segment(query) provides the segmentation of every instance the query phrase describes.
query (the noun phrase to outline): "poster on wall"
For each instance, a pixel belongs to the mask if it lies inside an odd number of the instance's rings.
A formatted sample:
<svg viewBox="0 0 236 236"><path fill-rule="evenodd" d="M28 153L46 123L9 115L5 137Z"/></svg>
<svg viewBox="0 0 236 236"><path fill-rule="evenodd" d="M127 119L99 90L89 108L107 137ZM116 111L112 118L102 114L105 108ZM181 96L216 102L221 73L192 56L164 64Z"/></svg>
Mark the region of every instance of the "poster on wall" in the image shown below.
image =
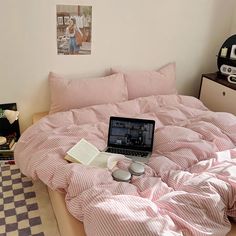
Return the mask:
<svg viewBox="0 0 236 236"><path fill-rule="evenodd" d="M91 55L91 46L92 24L92 6L72 5L57 5L56 10L57 10L56 14L57 20L57 51L58 55Z"/></svg>

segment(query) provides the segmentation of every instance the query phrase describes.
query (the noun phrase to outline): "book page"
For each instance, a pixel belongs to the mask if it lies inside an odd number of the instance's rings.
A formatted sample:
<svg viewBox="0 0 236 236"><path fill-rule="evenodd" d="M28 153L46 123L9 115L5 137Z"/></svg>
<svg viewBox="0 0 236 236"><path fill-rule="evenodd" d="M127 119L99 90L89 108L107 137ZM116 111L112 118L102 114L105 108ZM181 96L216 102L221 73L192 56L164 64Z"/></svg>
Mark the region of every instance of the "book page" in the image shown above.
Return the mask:
<svg viewBox="0 0 236 236"><path fill-rule="evenodd" d="M70 160L71 161L73 160L85 165L89 165L93 160L100 152L96 147L84 139L82 139L68 151L67 154L71 157Z"/></svg>
<svg viewBox="0 0 236 236"><path fill-rule="evenodd" d="M102 168L107 168L107 162L111 155L111 153L104 152L100 152L100 153L96 155L96 156L89 165L92 166L94 166Z"/></svg>

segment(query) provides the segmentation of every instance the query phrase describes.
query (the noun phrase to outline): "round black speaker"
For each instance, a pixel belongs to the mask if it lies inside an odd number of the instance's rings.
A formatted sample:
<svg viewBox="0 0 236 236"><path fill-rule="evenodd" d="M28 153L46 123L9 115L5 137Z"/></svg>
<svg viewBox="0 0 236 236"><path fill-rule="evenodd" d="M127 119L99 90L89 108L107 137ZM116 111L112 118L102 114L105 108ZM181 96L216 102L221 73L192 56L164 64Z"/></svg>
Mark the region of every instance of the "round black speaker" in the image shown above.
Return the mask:
<svg viewBox="0 0 236 236"><path fill-rule="evenodd" d="M235 67L236 67L236 35L232 35L225 41L221 47L217 57L217 64L219 71L221 67L223 65L225 65Z"/></svg>

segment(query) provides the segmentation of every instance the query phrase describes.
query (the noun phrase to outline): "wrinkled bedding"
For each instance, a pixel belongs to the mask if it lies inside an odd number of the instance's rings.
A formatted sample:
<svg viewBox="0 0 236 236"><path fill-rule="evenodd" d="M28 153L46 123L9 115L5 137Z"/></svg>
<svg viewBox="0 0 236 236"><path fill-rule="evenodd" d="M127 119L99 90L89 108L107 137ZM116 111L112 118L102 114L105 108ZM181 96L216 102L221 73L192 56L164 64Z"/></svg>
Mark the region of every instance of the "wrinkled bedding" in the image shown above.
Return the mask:
<svg viewBox="0 0 236 236"><path fill-rule="evenodd" d="M24 132L18 142L15 151L16 163L24 174L35 179L39 178L47 185L54 190L66 192L66 205L71 214L84 223L85 230L87 235L182 235L225 235L230 229L230 223L228 217L236 218L236 117L228 113L218 113L209 111L198 99L189 96L171 95L161 95L140 98L119 103L99 105L52 114L42 119ZM149 162L145 167L145 175L133 178L130 184L114 181L109 170L72 163L67 163L64 159L66 152L83 137L101 150L105 149L108 130L108 123L110 115L154 119L156 123L153 154ZM120 161L117 166L124 169L128 168L129 162L125 161Z"/></svg>

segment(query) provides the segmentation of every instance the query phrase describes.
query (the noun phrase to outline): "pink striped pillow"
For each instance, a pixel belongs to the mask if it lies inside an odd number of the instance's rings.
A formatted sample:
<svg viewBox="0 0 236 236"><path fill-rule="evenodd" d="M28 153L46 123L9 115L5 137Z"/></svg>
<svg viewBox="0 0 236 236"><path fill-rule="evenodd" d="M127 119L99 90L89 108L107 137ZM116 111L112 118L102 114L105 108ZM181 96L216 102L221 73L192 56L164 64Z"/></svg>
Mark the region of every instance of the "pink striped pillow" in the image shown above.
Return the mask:
<svg viewBox="0 0 236 236"><path fill-rule="evenodd" d="M112 73L117 73L119 72L124 74L125 79L127 83L128 91L128 99L134 99L139 97L143 97L147 96L156 95L177 94L176 85L176 68L175 63L169 63L158 70L156 71L123 71L115 69L112 69Z"/></svg>
<svg viewBox="0 0 236 236"><path fill-rule="evenodd" d="M89 79L66 79L52 72L50 72L48 77L51 96L51 101L50 114L61 111L66 111L71 109L80 108L88 106L109 103L126 101L128 99L128 95L126 82L122 73L117 73L109 76L97 78Z"/></svg>

